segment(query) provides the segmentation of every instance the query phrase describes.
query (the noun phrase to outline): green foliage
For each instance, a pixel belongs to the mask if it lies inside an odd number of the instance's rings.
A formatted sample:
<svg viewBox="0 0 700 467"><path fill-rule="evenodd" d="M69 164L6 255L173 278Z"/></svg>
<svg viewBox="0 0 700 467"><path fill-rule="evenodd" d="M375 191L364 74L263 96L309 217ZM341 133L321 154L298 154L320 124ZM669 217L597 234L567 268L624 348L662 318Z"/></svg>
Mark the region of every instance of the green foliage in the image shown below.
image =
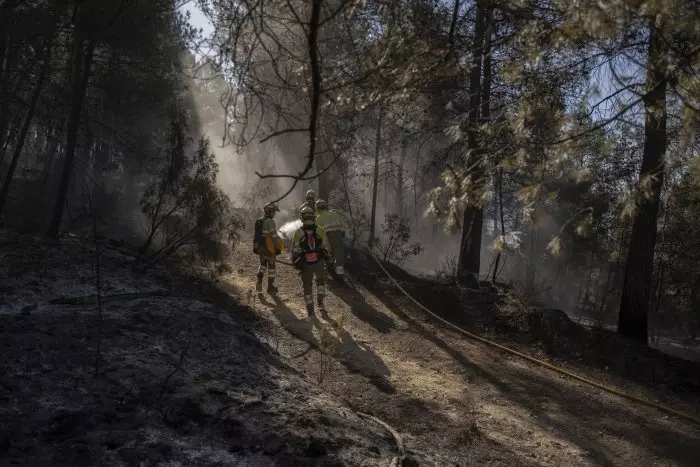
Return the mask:
<svg viewBox="0 0 700 467"><path fill-rule="evenodd" d="M194 250L200 259L208 261L221 261L230 254L239 238L239 229L243 226L242 221L236 214L229 198L216 184L218 167L208 139L201 137L194 157L186 160L182 169L174 177L170 166L163 167L159 180L148 187L141 198L141 209L151 223L147 239L141 249L142 255L138 260L139 267L151 265L181 250L190 249Z"/></svg>
<svg viewBox="0 0 700 467"><path fill-rule="evenodd" d="M423 245L419 242L409 243L411 239L411 229L406 218L402 218L396 214L385 214L385 222L382 226L382 238L376 239L375 243L378 249L383 256L383 260L389 262L399 265L406 261L409 257L419 255L423 250Z"/></svg>

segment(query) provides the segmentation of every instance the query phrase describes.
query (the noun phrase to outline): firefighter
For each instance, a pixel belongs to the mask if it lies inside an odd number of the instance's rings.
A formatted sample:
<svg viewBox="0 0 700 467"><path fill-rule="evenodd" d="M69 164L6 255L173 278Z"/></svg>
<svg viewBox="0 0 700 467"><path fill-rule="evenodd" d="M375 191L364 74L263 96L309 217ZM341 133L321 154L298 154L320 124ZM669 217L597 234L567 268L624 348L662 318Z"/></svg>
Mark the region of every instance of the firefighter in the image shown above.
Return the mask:
<svg viewBox="0 0 700 467"><path fill-rule="evenodd" d="M299 208L299 213L301 216L301 210L302 210L306 207L310 207L315 214L315 209L316 193L315 191L310 189L306 192L305 197L305 201Z"/></svg>
<svg viewBox="0 0 700 467"><path fill-rule="evenodd" d="M276 273L275 257L281 254L285 249L284 244L278 234L274 216L279 210L278 206L274 203L269 203L264 206L264 216L258 219L255 224L255 236L253 249L254 253L259 255L260 263L257 274L256 291L262 292L262 283L266 268L268 275L268 285L267 289L268 293L275 293L279 290L274 284Z"/></svg>
<svg viewBox="0 0 700 467"><path fill-rule="evenodd" d="M313 280L316 276L317 294L317 302L320 310L325 309L323 301L326 292L325 285L325 278L324 263L330 256L331 251L324 230L315 224L315 211L308 206L303 208L301 214L302 226L295 232L292 244L292 260L295 266L301 273L303 288L304 298L309 314L313 314L314 306L312 292Z"/></svg>
<svg viewBox="0 0 700 467"><path fill-rule="evenodd" d="M328 269L333 268L337 278L342 280L344 273L344 243L345 233L343 225L344 216L341 212L333 209L329 209L328 204L325 200L320 199L315 202L316 214L316 225L324 230L333 253Z"/></svg>

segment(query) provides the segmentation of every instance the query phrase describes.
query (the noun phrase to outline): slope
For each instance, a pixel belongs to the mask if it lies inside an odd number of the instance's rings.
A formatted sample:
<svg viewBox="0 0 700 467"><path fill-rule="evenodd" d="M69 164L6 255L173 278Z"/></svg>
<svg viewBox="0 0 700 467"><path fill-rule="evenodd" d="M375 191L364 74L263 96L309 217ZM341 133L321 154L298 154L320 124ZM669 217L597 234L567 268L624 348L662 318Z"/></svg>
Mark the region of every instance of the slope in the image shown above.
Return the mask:
<svg viewBox="0 0 700 467"><path fill-rule="evenodd" d="M252 290L258 260L241 246L240 268L228 279L229 290L250 303L260 315L278 325L267 337L289 363L358 410L371 413L389 424L403 436L409 459L425 465L694 465L700 453L700 430L695 426L644 407L633 406L628 402L469 341L454 332L434 325L404 297L381 285L381 278L373 274L369 264L362 260L349 265L354 274L346 287L332 286L332 295L326 300L328 312L308 317L303 306L300 280L296 271L285 266L278 266L279 296L257 295ZM628 381L628 388L647 393L656 391ZM443 306L456 307L456 301Z"/></svg>
<svg viewBox="0 0 700 467"><path fill-rule="evenodd" d="M159 268L140 275L131 271L132 252L113 242L101 241L99 301L97 296L95 243L72 235L57 243L2 230L0 234L0 464L44 466L137 465L388 465L396 453L396 442L383 425L349 409L346 403L322 390L284 362L255 335L265 324L248 308L233 301L208 282ZM99 377L95 375L97 341L101 350Z"/></svg>

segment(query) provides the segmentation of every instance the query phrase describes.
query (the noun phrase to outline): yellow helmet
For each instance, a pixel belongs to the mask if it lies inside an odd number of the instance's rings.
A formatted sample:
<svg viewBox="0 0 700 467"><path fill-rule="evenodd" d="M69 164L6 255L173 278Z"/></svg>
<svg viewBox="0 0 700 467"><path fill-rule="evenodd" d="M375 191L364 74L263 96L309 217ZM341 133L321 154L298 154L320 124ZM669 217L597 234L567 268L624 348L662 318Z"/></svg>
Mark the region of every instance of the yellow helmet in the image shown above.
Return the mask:
<svg viewBox="0 0 700 467"><path fill-rule="evenodd" d="M267 203L264 207L264 212L267 214L272 214L276 212L279 212L279 208L276 203L270 202L271 203Z"/></svg>
<svg viewBox="0 0 700 467"><path fill-rule="evenodd" d="M315 209L318 211L323 210L327 210L328 208L328 204L325 200L321 199L318 199L315 203Z"/></svg>
<svg viewBox="0 0 700 467"><path fill-rule="evenodd" d="M311 189L306 192L305 197L306 200L315 200L316 198L316 193L315 191Z"/></svg>

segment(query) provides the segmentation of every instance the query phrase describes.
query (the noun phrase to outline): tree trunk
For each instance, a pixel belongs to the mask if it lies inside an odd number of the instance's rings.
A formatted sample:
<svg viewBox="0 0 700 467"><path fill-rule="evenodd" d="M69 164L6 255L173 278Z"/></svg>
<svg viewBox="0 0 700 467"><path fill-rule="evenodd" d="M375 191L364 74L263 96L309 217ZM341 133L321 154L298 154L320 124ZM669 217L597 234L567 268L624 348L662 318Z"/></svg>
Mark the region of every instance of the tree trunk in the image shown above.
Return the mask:
<svg viewBox="0 0 700 467"><path fill-rule="evenodd" d="M81 112L90 76L95 46L94 40L89 37L86 49L83 47L81 34L77 33L73 64L73 87L71 109L67 129L65 159L56 200L50 225L47 233L48 237L58 238L67 193L69 187L75 161L75 156Z"/></svg>
<svg viewBox="0 0 700 467"><path fill-rule="evenodd" d="M46 37L46 42L44 46L43 60L27 112L23 123L14 149L14 153L0 193L0 219L2 219L4 208L7 198L12 180L19 161L36 108L37 103L42 90L45 78L50 66L54 34L52 30Z"/></svg>
<svg viewBox="0 0 700 467"><path fill-rule="evenodd" d="M419 213L418 186L418 177L420 165L420 148L417 149L416 155L415 170L413 176L413 195L414 213L415 227L418 228Z"/></svg>
<svg viewBox="0 0 700 467"><path fill-rule="evenodd" d="M10 60L11 52L10 48L12 44L10 31L0 37L0 163L2 162L6 148L8 144L10 137L9 125L10 121L10 113L9 111L10 105L8 93L9 83L9 72L7 71L10 65Z"/></svg>
<svg viewBox="0 0 700 467"><path fill-rule="evenodd" d="M317 198L329 201L332 186L331 175L331 170L326 170L328 166L332 163L332 157L329 157L327 150L328 146L323 138L319 138L320 148L316 155L315 160L316 172L319 173L325 170L318 178L318 189Z"/></svg>
<svg viewBox="0 0 700 467"><path fill-rule="evenodd" d="M94 135L90 127L85 121L88 117L87 111L83 113L82 138L82 146L79 151L81 155L74 170L73 183L73 192L74 196L80 196L84 194L86 189L90 192L94 191L90 188L86 188L96 179L90 175L94 175L92 160L92 148L94 141Z"/></svg>
<svg viewBox="0 0 700 467"><path fill-rule="evenodd" d="M402 219L404 215L404 172L405 162L407 150L407 141L404 139L402 143L397 174L396 204L397 208L397 213Z"/></svg>
<svg viewBox="0 0 700 467"><path fill-rule="evenodd" d="M651 199L642 201L634 219L627 259L619 317L618 332L647 344L648 340L648 316L652 282L654 254L657 230L658 212L665 167L665 153L667 144L666 121L666 95L667 87L666 74L668 54L667 44L659 31L659 25L651 25L649 31L647 85L648 91L644 101L645 109L645 136L643 158L639 180L651 176Z"/></svg>
<svg viewBox="0 0 700 467"><path fill-rule="evenodd" d="M528 237L528 252L526 262L524 282L526 290L533 291L535 286L536 268L534 260L535 256L535 252L537 249L537 242L539 231L537 227L537 219L535 219L530 226Z"/></svg>
<svg viewBox="0 0 700 467"><path fill-rule="evenodd" d="M356 240L357 224L356 224L352 210L351 202L346 178L347 174L347 167L342 167L341 172L341 179L343 183L344 190L347 206L347 208L351 224L352 231L351 246L354 247Z"/></svg>
<svg viewBox="0 0 700 467"><path fill-rule="evenodd" d="M503 248L507 247L506 246L505 241L505 227L504 218L503 195L503 169L499 167L496 182L497 187L498 203L497 210L500 214L500 227L501 235L503 242ZM498 275L498 270L500 263L500 259L502 254L501 250L499 250L496 257L495 264L492 281L495 285Z"/></svg>
<svg viewBox="0 0 700 467"><path fill-rule="evenodd" d="M472 176L476 183L475 190L478 194L483 177L483 169L476 163L483 157L479 148L478 133L481 99L481 78L486 22L486 10L481 4L477 4L474 40L472 50L473 54L469 80L470 94L469 110L467 120L467 146L470 154L467 165L472 171ZM472 202L464 209L460 250L457 274L459 283L472 288L478 288L478 283L480 268L480 256L483 222L484 218L483 207Z"/></svg>
<svg viewBox="0 0 700 467"><path fill-rule="evenodd" d="M379 167L379 160L381 145L381 130L383 119L383 109L380 105L376 130L375 153L373 185L372 198L371 215L370 224L369 239L368 243L370 250L374 244L376 225L376 213L378 189Z"/></svg>
<svg viewBox="0 0 700 467"><path fill-rule="evenodd" d="M56 154L59 151L61 139L61 135L63 134L63 129L66 124L67 118L64 116L61 121L61 124L51 129L53 140L52 144L46 155L42 185L42 196L45 195L48 189L50 176Z"/></svg>

